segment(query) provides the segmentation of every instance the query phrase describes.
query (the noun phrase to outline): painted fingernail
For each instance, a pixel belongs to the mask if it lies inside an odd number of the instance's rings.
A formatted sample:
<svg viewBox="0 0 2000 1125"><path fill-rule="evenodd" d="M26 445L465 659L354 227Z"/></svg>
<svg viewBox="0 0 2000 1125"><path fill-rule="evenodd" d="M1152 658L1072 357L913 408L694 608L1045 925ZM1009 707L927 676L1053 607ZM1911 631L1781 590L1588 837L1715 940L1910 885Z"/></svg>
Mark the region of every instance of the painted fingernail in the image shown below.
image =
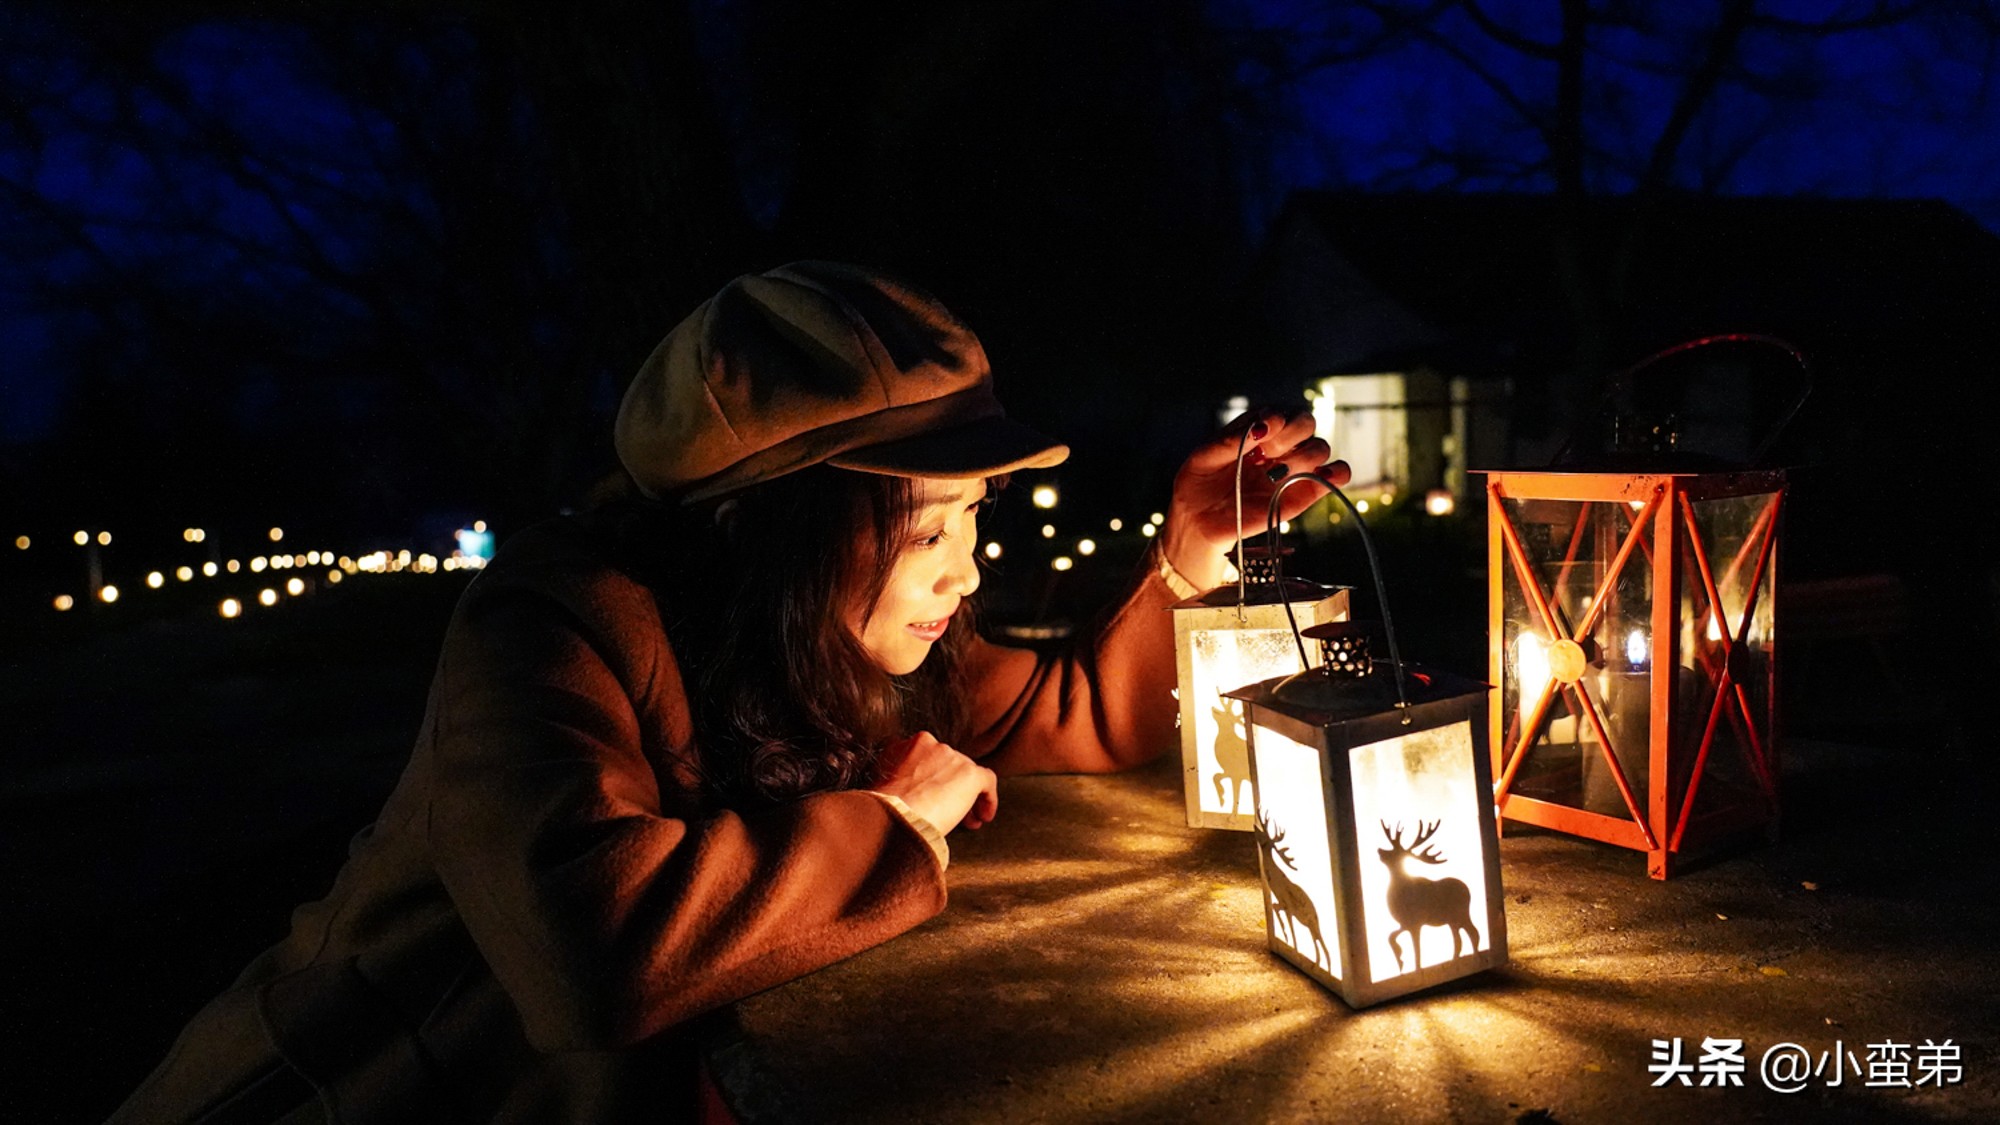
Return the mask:
<svg viewBox="0 0 2000 1125"><path fill-rule="evenodd" d="M1275 483L1284 479L1288 474L1288 470L1286 466L1282 464L1274 464L1267 472L1268 479Z"/></svg>
<svg viewBox="0 0 2000 1125"><path fill-rule="evenodd" d="M1267 461L1267 457L1260 448L1252 448L1244 458L1246 463L1255 466L1262 465Z"/></svg>
<svg viewBox="0 0 2000 1125"><path fill-rule="evenodd" d="M1257 439L1261 439L1268 435L1269 429L1267 424L1262 421L1258 421L1252 426L1250 432L1252 438Z"/></svg>

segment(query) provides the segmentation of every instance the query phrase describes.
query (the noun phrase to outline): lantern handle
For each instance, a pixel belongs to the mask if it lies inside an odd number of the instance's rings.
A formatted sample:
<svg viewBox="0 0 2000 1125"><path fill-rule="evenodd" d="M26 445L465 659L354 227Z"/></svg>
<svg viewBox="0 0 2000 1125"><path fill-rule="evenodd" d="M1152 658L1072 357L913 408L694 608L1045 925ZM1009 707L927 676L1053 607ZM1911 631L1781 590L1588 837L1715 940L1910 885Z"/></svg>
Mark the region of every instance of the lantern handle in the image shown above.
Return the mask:
<svg viewBox="0 0 2000 1125"><path fill-rule="evenodd" d="M1768 433L1751 453L1748 464L1752 467L1760 466L1765 455L1794 418L1812 391L1813 367L1807 356L1796 346L1780 338L1765 333L1719 333L1686 341L1654 353L1613 374L1608 381L1602 402L1609 402L1620 387L1628 385L1632 377L1660 362L1689 351L1720 344L1745 343L1770 345L1786 353L1800 368L1805 380L1797 395ZM1559 465L1570 452L1576 437L1571 433L1551 459L1551 467Z"/></svg>
<svg viewBox="0 0 2000 1125"><path fill-rule="evenodd" d="M1293 484L1309 480L1325 488L1344 505L1356 521L1374 580L1396 682L1397 706L1405 725L1411 723L1404 670L1390 612L1382 570L1372 538L1359 511L1343 491L1315 473L1301 472L1283 478L1273 491L1267 515L1267 533L1276 539L1280 500L1285 490ZM1310 664L1290 601L1284 601L1288 621L1304 668L1310 669ZM1274 577L1283 588L1282 559L1274 553Z"/></svg>
<svg viewBox="0 0 2000 1125"><path fill-rule="evenodd" d="M1247 573L1243 564L1244 543L1243 498L1243 465L1251 425L1246 425L1241 429L1235 460L1235 484L1234 491L1236 540L1234 545L1238 590L1237 612L1239 624L1244 620L1247 597Z"/></svg>

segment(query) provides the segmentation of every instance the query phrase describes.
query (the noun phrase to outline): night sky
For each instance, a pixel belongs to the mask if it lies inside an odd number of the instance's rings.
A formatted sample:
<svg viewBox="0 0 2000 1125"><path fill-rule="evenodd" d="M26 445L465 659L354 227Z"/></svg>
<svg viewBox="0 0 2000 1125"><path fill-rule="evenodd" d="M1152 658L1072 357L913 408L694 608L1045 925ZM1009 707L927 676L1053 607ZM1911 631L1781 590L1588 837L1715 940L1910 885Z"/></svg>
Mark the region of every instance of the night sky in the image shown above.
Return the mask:
<svg viewBox="0 0 2000 1125"><path fill-rule="evenodd" d="M568 502L608 467L603 428L625 377L655 338L726 277L797 256L847 256L902 269L939 291L987 336L1018 414L1115 429L1122 385L1159 374L1175 409L1205 417L1245 375L1213 310L1235 297L1276 213L1297 189L1939 198L2000 230L1992 24L1975 5L1846 3L1591 5L1568 89L1559 4L1278 3L852 4L837 17L803 4L699 1L610 17L500 14L452 3L349 14L332 5L195 2L123 7L11 6L0 18L0 255L0 451L13 483L0 497L29 523L141 518L165 506L308 506L346 524L475 508L520 521Z"/></svg>

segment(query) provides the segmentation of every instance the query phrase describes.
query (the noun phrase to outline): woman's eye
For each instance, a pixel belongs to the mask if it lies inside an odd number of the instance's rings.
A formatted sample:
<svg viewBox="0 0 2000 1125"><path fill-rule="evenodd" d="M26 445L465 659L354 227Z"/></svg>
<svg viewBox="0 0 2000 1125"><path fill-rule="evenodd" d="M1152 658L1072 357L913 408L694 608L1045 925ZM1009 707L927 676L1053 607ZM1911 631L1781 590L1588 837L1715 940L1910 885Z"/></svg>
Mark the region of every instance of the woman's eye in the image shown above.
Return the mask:
<svg viewBox="0 0 2000 1125"><path fill-rule="evenodd" d="M914 544L921 548L934 547L943 541L946 537L944 532L940 531L919 537Z"/></svg>

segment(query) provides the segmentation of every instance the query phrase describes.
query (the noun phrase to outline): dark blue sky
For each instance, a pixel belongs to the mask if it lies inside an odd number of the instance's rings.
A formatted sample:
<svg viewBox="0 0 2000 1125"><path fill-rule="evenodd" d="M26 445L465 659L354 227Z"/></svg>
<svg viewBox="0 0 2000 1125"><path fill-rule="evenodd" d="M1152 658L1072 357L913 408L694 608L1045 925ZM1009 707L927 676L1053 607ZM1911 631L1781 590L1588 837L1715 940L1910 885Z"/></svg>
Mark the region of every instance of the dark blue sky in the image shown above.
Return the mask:
<svg viewBox="0 0 2000 1125"><path fill-rule="evenodd" d="M5 17L4 89L20 111L0 126L0 249L8 281L0 285L0 442L32 441L49 433L67 400L70 373L82 362L145 365L147 357L117 343L121 325L142 312L115 279L140 276L178 302L231 305L246 319L309 305L314 314L284 321L293 346L335 348L373 314L330 279L382 268L384 247L420 242L435 202L412 171L420 130L356 96L307 34L280 21L204 24L162 38L152 47L150 80L136 83L51 23L19 12ZM1208 6L1215 26L1264 44L1239 62L1234 166L1245 240L1251 244L1288 193L1302 187L1546 191L1554 185L1545 136L1529 122L1553 102L1555 66L1476 26L1463 11L1434 20L1422 34L1391 36L1352 8L1282 0L1217 0ZM1744 34L1735 64L1690 127L1670 177L1672 187L1728 193L1945 198L2000 230L2000 123L1985 46L1920 20L1883 29L1810 35L1776 26ZM1590 40L1586 175L1590 190L1616 194L1633 188L1719 4L1648 5L1647 27L1605 26ZM790 169L754 114L743 111L738 7L713 0L695 6L725 127L732 127L749 214L769 225L784 207ZM1494 2L1484 9L1505 36L1552 40L1554 3ZM440 116L478 114L450 73L437 74L429 104ZM1785 2L1762 6L1779 18L1811 19L1863 5ZM1379 46L1323 66L1311 54L1373 41ZM435 67L441 45L433 39L408 65Z"/></svg>
<svg viewBox="0 0 2000 1125"><path fill-rule="evenodd" d="M1748 30L1735 43L1735 59L1694 121L1674 167L1674 187L1725 194L1945 199L1973 214L1990 230L2000 231L2000 110L1992 41L1940 17L1848 31L1820 31L1783 25ZM1325 184L1428 190L1550 190L1544 139L1525 123L1522 109L1546 110L1555 99L1556 65L1499 42L1459 10L1434 22L1435 36L1405 36L1383 50L1309 70L1286 93L1296 118L1269 139L1266 161L1250 181L1259 187L1252 215L1268 215L1294 187ZM1717 20L1718 2L1639 5L1651 22L1643 28L1610 26L1593 31L1586 63L1589 189L1614 194L1631 190ZM1234 0L1216 7L1243 27L1298 27L1293 63L1325 43L1354 44L1381 30L1380 22L1349 14L1337 21L1325 15L1328 5L1290 0ZM1548 43L1560 36L1556 3L1494 0L1482 9L1505 31ZM1805 0L1765 0L1757 6L1776 20L1821 21L1867 12L1875 5Z"/></svg>

